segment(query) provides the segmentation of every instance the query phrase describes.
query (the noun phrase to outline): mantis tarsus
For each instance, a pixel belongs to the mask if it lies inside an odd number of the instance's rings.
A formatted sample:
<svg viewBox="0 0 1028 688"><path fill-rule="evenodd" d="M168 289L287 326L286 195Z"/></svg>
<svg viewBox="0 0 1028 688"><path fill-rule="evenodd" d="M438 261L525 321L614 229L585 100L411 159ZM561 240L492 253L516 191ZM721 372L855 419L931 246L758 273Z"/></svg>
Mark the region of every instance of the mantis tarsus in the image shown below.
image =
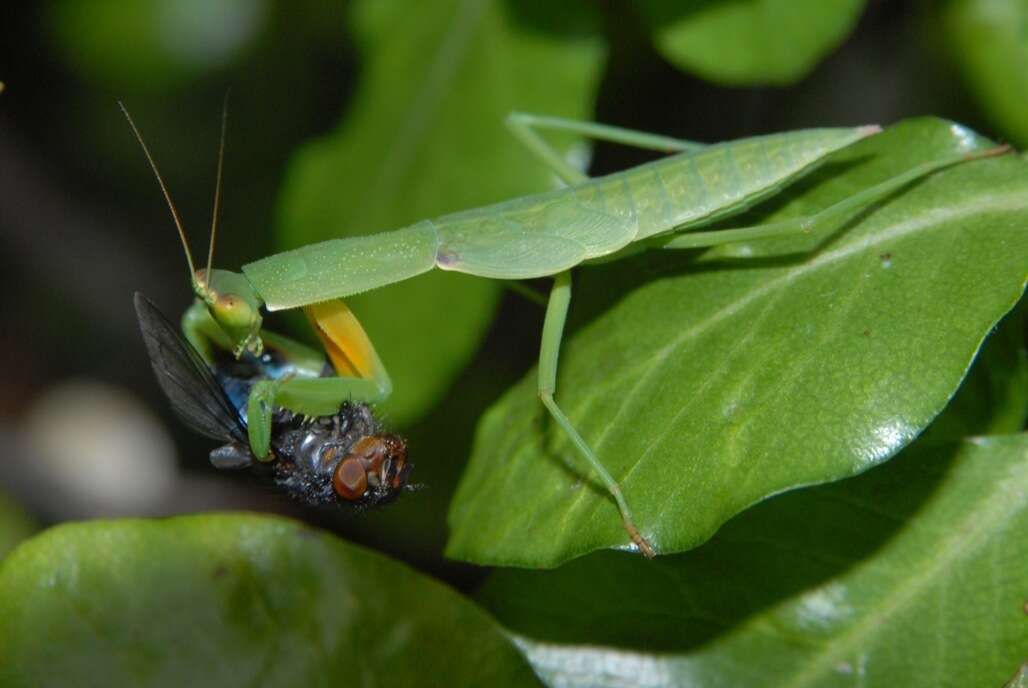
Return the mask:
<svg viewBox="0 0 1028 688"><path fill-rule="evenodd" d="M515 113L506 122L517 138L568 185L564 188L452 214L385 233L324 241L243 265L242 274L210 269L196 271L189 257L191 278L198 300L183 319L186 336L202 353L216 346L236 353L261 351L262 339L282 339L262 330L261 305L272 311L303 306L340 376L336 377L296 376L267 382L251 394L251 443L258 457L266 447L259 435L269 408L280 407L308 415L332 414L343 400L374 402L389 396L390 381L368 338L340 299L438 268L503 280L554 277L546 308L538 368L538 394L543 405L614 498L631 541L647 557L656 552L634 522L631 509L614 479L565 415L555 398L559 351L571 297L571 269L584 263L608 261L645 249L695 248L806 232L818 222L854 212L884 198L918 178L957 163L1007 151L1003 146L924 163L810 216L770 224L712 231L694 231L772 196L822 163L830 154L881 130L876 126L804 130L707 145L597 124ZM606 177L590 178L570 165L539 134L547 128L589 137L674 154ZM185 235L172 205L172 212L188 257Z"/></svg>

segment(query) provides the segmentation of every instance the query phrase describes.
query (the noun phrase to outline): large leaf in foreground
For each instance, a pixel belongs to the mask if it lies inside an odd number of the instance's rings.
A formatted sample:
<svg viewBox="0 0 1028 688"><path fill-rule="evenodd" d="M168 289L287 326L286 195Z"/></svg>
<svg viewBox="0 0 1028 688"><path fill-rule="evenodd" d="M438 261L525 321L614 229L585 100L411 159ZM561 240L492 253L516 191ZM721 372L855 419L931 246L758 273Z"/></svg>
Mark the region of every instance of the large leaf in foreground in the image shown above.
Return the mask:
<svg viewBox="0 0 1028 688"><path fill-rule="evenodd" d="M531 671L492 620L456 592L393 561L288 520L243 515L214 515L155 520L100 521L57 527L21 545L0 564L0 682L5 686L245 686L413 685L430 682L440 685L535 685Z"/></svg>
<svg viewBox="0 0 1028 688"><path fill-rule="evenodd" d="M646 22L652 30L657 49L675 65L712 81L736 85L785 84L797 81L811 71L820 59L844 40L855 25L864 6L864 0L749 0L684 2L673 0L643 0L638 6Z"/></svg>
<svg viewBox="0 0 1028 688"><path fill-rule="evenodd" d="M925 428L956 390L985 335L1020 296L1028 269L1028 164L1015 155L958 165L910 187L846 222L823 223L808 237L735 245L701 253L666 251L581 271L571 312L597 314L563 349L557 399L625 491L639 526L662 553L686 550L703 542L727 519L753 503L785 489L851 476L889 458ZM479 427L474 453L451 508L449 555L466 560L550 567L588 551L627 543L613 502L583 473L586 469L537 401L534 371L486 413ZM919 162L955 155L977 141L970 131L935 119L901 124L844 151L814 177L800 183L737 223L805 214L830 205Z"/></svg>
<svg viewBox="0 0 1028 688"><path fill-rule="evenodd" d="M600 553L551 572L497 571L478 596L509 629L545 680L552 686L775 686L782 688L825 686L930 686L934 688L1000 685L1017 671L1028 647L1028 622L1025 617L1028 549L1028 435L985 438L945 447L917 446L890 463L851 480L777 497L739 516L699 550L650 562L620 553Z"/></svg>
<svg viewBox="0 0 1028 688"><path fill-rule="evenodd" d="M553 175L525 151L504 127L504 118L515 109L588 119L604 52L599 38L588 34L550 32L518 20L502 0L449 0L413 3L395 0L364 0L353 5L354 32L367 61L350 112L339 130L306 146L294 158L281 200L280 235L283 249L318 241L394 229L442 214L548 188ZM477 347L490 321L499 288L495 282L436 271L350 300L394 379L395 395L384 405L394 422L403 423L424 412L443 393ZM589 9L577 3L574 10L589 20Z"/></svg>

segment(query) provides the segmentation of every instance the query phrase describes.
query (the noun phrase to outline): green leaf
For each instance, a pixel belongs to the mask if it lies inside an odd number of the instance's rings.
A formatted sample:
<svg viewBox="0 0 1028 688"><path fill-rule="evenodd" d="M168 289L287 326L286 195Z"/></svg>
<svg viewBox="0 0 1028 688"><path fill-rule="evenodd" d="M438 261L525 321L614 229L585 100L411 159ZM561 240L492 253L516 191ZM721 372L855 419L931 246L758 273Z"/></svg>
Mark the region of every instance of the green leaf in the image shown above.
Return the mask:
<svg viewBox="0 0 1028 688"><path fill-rule="evenodd" d="M731 85L786 84L798 81L811 71L820 59L839 45L852 30L865 4L863 0L694 0L687 2L668 0L644 0L637 5L653 35L656 48L674 65L708 80Z"/></svg>
<svg viewBox="0 0 1028 688"><path fill-rule="evenodd" d="M246 686L416 685L427 680L440 685L534 685L533 674L493 621L468 601L446 587L391 560L288 520L244 515L213 515L154 520L97 521L58 527L26 542L0 564L0 683L6 686Z"/></svg>
<svg viewBox="0 0 1028 688"><path fill-rule="evenodd" d="M977 435L1016 433L1022 431L1028 418L1028 356L1025 349L1026 321L1026 302L1023 298L1019 305L1005 317L983 346L970 372L963 382L960 389L943 412L930 426L922 439L929 441L951 441Z"/></svg>
<svg viewBox="0 0 1028 688"><path fill-rule="evenodd" d="M437 215L548 188L553 176L520 147L504 127L504 118L513 110L537 111L566 117L589 118L603 54L601 41L589 33L558 33L517 20L501 0L451 0L411 3L398 0L364 0L354 5L354 30L366 60L363 75L348 116L337 131L304 147L293 160L281 200L280 236L283 249L327 239L393 229ZM402 424L419 415L438 400L477 347L488 324L500 290L496 282L437 272L351 299L352 304L392 375L396 392L386 406L392 419ZM585 4L577 10L591 16Z"/></svg>
<svg viewBox="0 0 1028 688"><path fill-rule="evenodd" d="M728 518L763 498L786 489L848 477L889 458L923 430L953 395L987 332L1018 300L1025 282L1028 241L1028 164L1015 155L957 165L911 186L848 220L823 223L808 237L732 245L705 252L663 251L580 271L571 312L588 320L564 345L556 398L624 491L642 530L663 553L687 550L705 541ZM612 501L594 482L581 476L588 470L537 402L534 371L490 409L480 423L472 458L451 507L448 555L477 562L549 567L601 547L624 546L627 539ZM733 224L740 225L815 212L922 161L946 158L978 142L971 131L940 120L917 120L895 126L846 150L820 171Z"/></svg>
<svg viewBox="0 0 1028 688"><path fill-rule="evenodd" d="M784 688L824 686L998 686L1015 673L1028 647L1028 622L1025 615L1028 549L1028 435L985 438L958 445L919 447L860 477L775 498L732 520L711 542L694 552L650 561L621 553L598 553L551 572L499 571L485 584L478 597L512 633L540 675L550 686L773 686Z"/></svg>
<svg viewBox="0 0 1028 688"><path fill-rule="evenodd" d="M1028 4L1020 0L952 0L943 4L943 23L953 58L961 72L967 85L993 123L1002 129L1005 135L1021 146L1028 145Z"/></svg>
<svg viewBox="0 0 1028 688"><path fill-rule="evenodd" d="M1021 666L1017 672L1004 686L1004 688L1028 688L1028 662L1027 662Z"/></svg>
<svg viewBox="0 0 1028 688"><path fill-rule="evenodd" d="M222 67L236 58L254 43L269 14L267 0L181 0L171 3L154 0L60 0L46 5L52 38L68 66L90 81L117 90L135 90L164 91L188 82L201 73Z"/></svg>

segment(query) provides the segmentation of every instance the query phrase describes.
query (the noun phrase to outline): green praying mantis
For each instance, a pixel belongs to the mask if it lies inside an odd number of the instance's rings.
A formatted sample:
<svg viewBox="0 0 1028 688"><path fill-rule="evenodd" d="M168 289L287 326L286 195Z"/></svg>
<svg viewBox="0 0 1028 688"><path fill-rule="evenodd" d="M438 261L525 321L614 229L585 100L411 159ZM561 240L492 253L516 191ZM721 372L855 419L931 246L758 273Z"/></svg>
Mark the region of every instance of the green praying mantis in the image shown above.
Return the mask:
<svg viewBox="0 0 1028 688"><path fill-rule="evenodd" d="M655 555L654 547L636 525L619 485L556 402L558 359L571 297L571 270L580 265L614 260L646 249L690 249L808 232L815 224L864 209L921 177L958 163L1007 151L1005 145L922 163L812 215L758 226L702 231L705 226L732 216L772 196L819 166L829 155L881 130L876 126L812 129L754 137L709 145L598 124L519 113L510 114L506 123L520 142L567 185L562 188L439 217L381 234L329 240L244 264L241 273L211 269L224 149L224 117L207 268L196 270L182 224L151 155L126 110L128 118L164 193L186 253L195 300L181 321L186 339L209 361L216 350L259 355L267 344L286 354L290 362L289 374L257 383L248 398L249 442L256 458L268 457L272 413L277 407L313 417L335 413L343 401L379 402L389 396L392 384L367 335L341 299L438 269L509 281L553 277L545 311L537 383L539 400L613 498L632 545L649 558ZM559 131L670 154L658 160L603 177L590 178L566 162L540 132ZM324 377L325 356L262 327L261 307L269 311L303 308L337 375Z"/></svg>

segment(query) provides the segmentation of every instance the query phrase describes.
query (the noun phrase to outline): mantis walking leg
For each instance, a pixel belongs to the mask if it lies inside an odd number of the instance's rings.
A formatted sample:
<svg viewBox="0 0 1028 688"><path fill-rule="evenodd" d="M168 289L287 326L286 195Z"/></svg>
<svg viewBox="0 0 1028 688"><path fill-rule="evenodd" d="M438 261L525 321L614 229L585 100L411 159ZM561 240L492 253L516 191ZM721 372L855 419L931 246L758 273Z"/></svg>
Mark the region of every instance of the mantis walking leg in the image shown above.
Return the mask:
<svg viewBox="0 0 1028 688"><path fill-rule="evenodd" d="M600 124L514 112L507 117L506 124L518 140L568 184L580 183L589 179L586 175L566 162L560 154L537 133L536 129L545 129L570 132L599 140L603 140L666 153L696 151L704 148L705 144Z"/></svg>
<svg viewBox="0 0 1028 688"><path fill-rule="evenodd" d="M818 223L839 215L856 211L883 199L904 186L932 173L960 163L1004 154L1010 150L1007 145L988 149L941 160L923 163L880 183L855 194L814 214L756 226L701 232L687 232L656 237L652 245L658 248L672 249L695 248L719 245L733 242L775 237L807 232ZM686 227L674 231L682 232Z"/></svg>
<svg viewBox="0 0 1028 688"><path fill-rule="evenodd" d="M553 418L564 431L581 454L590 464L616 502L622 517L624 526L633 541L645 556L652 558L655 554L651 545L635 526L631 512L618 484L606 469L554 400L559 351L571 296L571 275L569 271L556 274L545 317L539 361L538 384L538 394L542 402Z"/></svg>
<svg viewBox="0 0 1028 688"><path fill-rule="evenodd" d="M539 293L534 289L527 286L515 280L504 280L504 284L511 290L535 304L544 307L548 304L545 296Z"/></svg>
<svg viewBox="0 0 1028 688"><path fill-rule="evenodd" d="M514 112L507 116L506 124L518 140L536 157L568 184L580 183L590 179L587 175L568 164L557 151L538 134L537 130L545 129L570 132L599 140L604 140L667 153L701 150L704 144L617 127L556 117ZM533 302L545 305L545 301L534 291L514 281L507 281L507 286Z"/></svg>

